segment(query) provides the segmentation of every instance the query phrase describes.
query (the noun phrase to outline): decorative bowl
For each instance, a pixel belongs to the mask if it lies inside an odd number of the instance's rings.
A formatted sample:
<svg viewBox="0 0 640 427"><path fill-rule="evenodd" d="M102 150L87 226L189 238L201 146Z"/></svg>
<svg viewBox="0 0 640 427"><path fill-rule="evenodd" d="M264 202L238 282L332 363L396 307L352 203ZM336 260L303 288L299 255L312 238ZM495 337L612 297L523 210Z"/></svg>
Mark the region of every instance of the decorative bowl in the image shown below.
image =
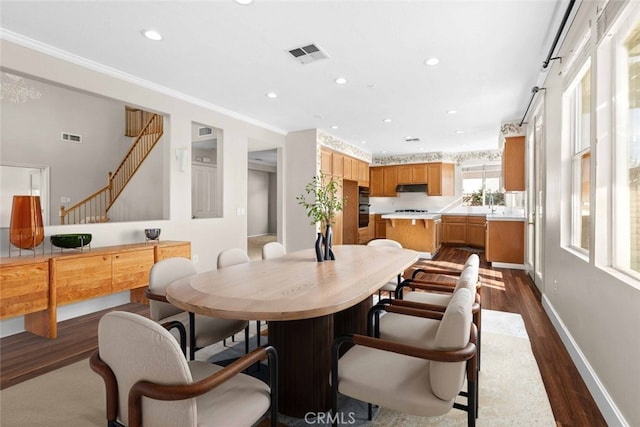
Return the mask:
<svg viewBox="0 0 640 427"><path fill-rule="evenodd" d="M81 233L77 234L68 234L50 235L50 241L52 245L57 247L64 248L77 248L82 247L87 245L91 242L92 238L92 234L86 233Z"/></svg>
<svg viewBox="0 0 640 427"><path fill-rule="evenodd" d="M152 240L157 240L159 237L161 230L160 228L151 228L149 229L145 229L145 235L147 239Z"/></svg>

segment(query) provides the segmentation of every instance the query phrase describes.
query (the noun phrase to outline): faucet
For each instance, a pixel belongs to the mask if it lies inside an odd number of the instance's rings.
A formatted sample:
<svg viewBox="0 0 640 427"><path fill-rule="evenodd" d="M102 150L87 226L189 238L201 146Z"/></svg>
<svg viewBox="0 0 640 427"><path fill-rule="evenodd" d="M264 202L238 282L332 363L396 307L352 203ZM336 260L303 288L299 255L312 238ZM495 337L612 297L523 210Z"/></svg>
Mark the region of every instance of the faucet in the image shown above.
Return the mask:
<svg viewBox="0 0 640 427"><path fill-rule="evenodd" d="M492 193L490 193L489 198L489 202L490 212L491 214L495 213L495 209L496 209L494 205L494 198Z"/></svg>

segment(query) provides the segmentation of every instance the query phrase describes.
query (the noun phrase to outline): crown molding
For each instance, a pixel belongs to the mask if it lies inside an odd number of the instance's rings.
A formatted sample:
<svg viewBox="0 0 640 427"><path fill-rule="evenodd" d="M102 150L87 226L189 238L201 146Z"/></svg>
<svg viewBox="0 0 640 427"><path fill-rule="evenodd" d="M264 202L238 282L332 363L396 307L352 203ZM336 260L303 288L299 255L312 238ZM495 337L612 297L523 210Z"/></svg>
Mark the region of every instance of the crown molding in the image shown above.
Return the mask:
<svg viewBox="0 0 640 427"><path fill-rule="evenodd" d="M41 42L0 27L0 39L7 41L50 56L129 83L172 97L233 118L274 132L285 136L289 132L287 131L260 121L192 96L121 71Z"/></svg>

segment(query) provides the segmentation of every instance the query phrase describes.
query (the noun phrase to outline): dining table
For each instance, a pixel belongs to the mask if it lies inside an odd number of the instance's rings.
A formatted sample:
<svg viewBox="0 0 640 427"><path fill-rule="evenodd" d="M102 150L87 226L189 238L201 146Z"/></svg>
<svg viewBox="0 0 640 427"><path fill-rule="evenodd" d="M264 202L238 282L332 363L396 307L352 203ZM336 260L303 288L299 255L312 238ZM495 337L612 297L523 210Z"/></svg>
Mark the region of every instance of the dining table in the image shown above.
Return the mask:
<svg viewBox="0 0 640 427"><path fill-rule="evenodd" d="M289 253L281 257L255 261L200 273L174 282L166 290L167 299L174 305L187 311L218 318L268 321L268 342L276 348L278 355L278 401L280 413L299 418L307 417L311 414L326 412L330 407L330 389L331 347L334 337L349 333L366 333L367 314L380 287L392 280L418 260L418 253L412 250L378 246L354 245L335 245L333 249L336 260L317 262L314 248Z"/></svg>

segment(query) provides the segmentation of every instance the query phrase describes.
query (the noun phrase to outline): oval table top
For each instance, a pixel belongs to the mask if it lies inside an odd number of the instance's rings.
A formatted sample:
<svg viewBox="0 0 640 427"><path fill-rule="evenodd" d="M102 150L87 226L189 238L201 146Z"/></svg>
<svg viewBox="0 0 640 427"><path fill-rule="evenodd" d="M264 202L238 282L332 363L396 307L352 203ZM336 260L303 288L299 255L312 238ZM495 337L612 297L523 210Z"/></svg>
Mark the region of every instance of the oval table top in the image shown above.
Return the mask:
<svg viewBox="0 0 640 427"><path fill-rule="evenodd" d="M291 253L282 257L256 261L201 273L172 283L166 290L167 299L174 305L188 311L209 316L230 319L275 321L307 319L335 313L355 305L377 292L380 288L418 260L418 253L412 250L360 245L335 245L333 249L336 261L316 262L314 249L308 249Z"/></svg>

